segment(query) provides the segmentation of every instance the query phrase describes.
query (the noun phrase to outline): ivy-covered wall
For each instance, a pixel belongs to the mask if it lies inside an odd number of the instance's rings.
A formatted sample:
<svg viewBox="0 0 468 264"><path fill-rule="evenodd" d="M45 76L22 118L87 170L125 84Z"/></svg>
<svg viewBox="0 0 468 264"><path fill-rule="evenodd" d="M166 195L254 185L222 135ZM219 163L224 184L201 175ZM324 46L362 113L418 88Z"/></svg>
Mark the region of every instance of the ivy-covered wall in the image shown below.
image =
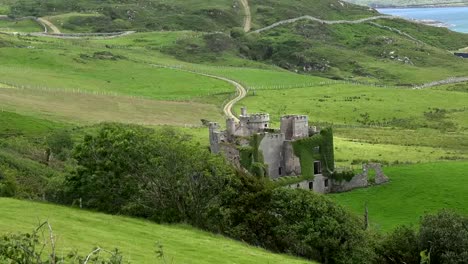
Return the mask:
<svg viewBox="0 0 468 264"><path fill-rule="evenodd" d="M263 154L259 149L260 144L264 136L256 134L251 137L250 142L250 146L239 147L240 157L240 164L246 169L254 175L261 177L267 176L268 166L264 162Z"/></svg>
<svg viewBox="0 0 468 264"><path fill-rule="evenodd" d="M322 167L323 175L330 177L332 177L334 169L334 157L333 134L332 128L326 128L321 130L320 134L293 142L294 154L300 159L302 175L305 177L312 178L314 177L314 161L319 160L322 162Z"/></svg>

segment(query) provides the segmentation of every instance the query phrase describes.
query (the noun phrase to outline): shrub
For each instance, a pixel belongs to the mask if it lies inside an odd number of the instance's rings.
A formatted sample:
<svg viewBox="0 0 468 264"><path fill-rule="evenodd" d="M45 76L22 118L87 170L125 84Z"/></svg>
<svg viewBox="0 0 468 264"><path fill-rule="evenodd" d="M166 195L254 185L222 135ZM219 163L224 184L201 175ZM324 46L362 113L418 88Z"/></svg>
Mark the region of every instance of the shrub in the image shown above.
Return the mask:
<svg viewBox="0 0 468 264"><path fill-rule="evenodd" d="M468 217L460 215L450 211L442 211L437 214L424 216L421 221L419 237L421 251L427 251L430 255L430 263L440 263L444 264L455 263L468 263Z"/></svg>
<svg viewBox="0 0 468 264"><path fill-rule="evenodd" d="M417 232L413 229L409 227L405 226L400 226L391 233L385 237L377 248L377 252L380 257L380 263L391 263L393 264L406 263L410 264L413 263L417 264L420 263L420 259L419 240Z"/></svg>

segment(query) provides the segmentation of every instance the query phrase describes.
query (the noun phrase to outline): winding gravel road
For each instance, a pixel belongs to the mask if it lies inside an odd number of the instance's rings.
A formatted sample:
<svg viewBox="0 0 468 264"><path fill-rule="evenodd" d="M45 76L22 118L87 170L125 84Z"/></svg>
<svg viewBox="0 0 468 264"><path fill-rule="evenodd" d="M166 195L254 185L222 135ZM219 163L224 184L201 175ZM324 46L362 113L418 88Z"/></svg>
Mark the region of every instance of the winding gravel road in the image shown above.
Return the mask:
<svg viewBox="0 0 468 264"><path fill-rule="evenodd" d="M233 112L234 105L243 99L247 96L247 89L241 84L231 79L224 77L214 75L210 74L202 73L174 66L160 65L154 64L150 64L151 66L159 68L164 68L182 71L191 73L215 79L221 80L227 82L235 87L236 91L236 97L225 104L223 108L223 111L226 117L234 119L236 122L240 122Z"/></svg>
<svg viewBox="0 0 468 264"><path fill-rule="evenodd" d="M244 9L244 15L245 13L244 22L244 30L245 32L249 32L251 30L251 26L252 18L251 11L249 3L249 0L240 0L242 5Z"/></svg>
<svg viewBox="0 0 468 264"><path fill-rule="evenodd" d="M36 21L44 26L45 30L45 33L60 34L61 32L59 28L57 27L52 23L44 18L37 18ZM47 28L49 28L53 31L52 32L48 32Z"/></svg>
<svg viewBox="0 0 468 264"><path fill-rule="evenodd" d="M303 16L291 19L283 20L275 23L269 26L253 31L251 32L257 33L261 33L261 32L269 30L279 26L287 24L294 23L301 20L309 20L317 22L324 24L332 25L335 24L358 24L367 22L380 19L391 19L389 20L398 19L402 19L404 18L393 16L383 15L370 17L356 20L323 20L312 16L306 15L307 16Z"/></svg>

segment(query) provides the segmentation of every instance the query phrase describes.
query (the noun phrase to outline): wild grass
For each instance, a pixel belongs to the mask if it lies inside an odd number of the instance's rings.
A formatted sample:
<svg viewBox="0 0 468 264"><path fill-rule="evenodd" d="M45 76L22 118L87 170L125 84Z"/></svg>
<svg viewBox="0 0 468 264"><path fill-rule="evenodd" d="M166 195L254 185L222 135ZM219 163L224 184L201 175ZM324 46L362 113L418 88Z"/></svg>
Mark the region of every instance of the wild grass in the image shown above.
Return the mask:
<svg viewBox="0 0 468 264"><path fill-rule="evenodd" d="M60 128L64 128L66 126L63 124L47 120L21 115L14 113L0 110L0 138L4 137L19 136L25 135L26 136L36 137L47 133L54 129Z"/></svg>
<svg viewBox="0 0 468 264"><path fill-rule="evenodd" d="M221 113L215 105L204 104L193 102L182 102L160 101L124 96L101 95L89 93L75 93L67 91L54 91L10 89L0 89L0 103L3 109L13 112L64 122L83 124L90 124L108 121L139 124L146 125L160 125L164 124L182 126L197 126L201 125L200 118L217 121L222 119Z"/></svg>
<svg viewBox="0 0 468 264"><path fill-rule="evenodd" d="M43 29L38 23L34 21L29 19L16 21L12 20L0 19L0 32L41 32L44 30Z"/></svg>
<svg viewBox="0 0 468 264"><path fill-rule="evenodd" d="M356 190L346 193L329 195L331 198L358 214L364 214L364 209L366 202L368 206L370 223L374 229L385 231L390 231L398 225L404 224L411 225L417 225L421 216L426 213L432 213L445 208L451 209L463 214L468 214L468 201L465 194L468 193L468 179L466 176L466 170L468 163L466 162L446 162L392 166L384 169L386 175L390 176L390 182L386 184L370 188Z"/></svg>
<svg viewBox="0 0 468 264"><path fill-rule="evenodd" d="M131 58L125 58L117 52L108 54L100 55L99 51L90 52L52 50L4 48L0 50L2 61L0 68L2 72L2 82L33 87L43 87L55 89L71 89L112 93L144 97L152 99L165 100L185 100L191 97L198 97L223 92L234 91L233 87L225 82L185 72L168 69L152 67L148 65L131 61Z"/></svg>
<svg viewBox="0 0 468 264"><path fill-rule="evenodd" d="M242 105L247 106L251 112L270 112L273 122L278 122L281 115L288 113L308 114L312 123L323 122L336 124L351 125L396 126L403 126L406 121L411 123L416 128L426 126L436 126L438 121L456 121L451 119L452 113L462 113L465 117L468 113L466 106L468 94L464 93L456 93L432 89L419 90L388 88L384 88L356 85L337 84L337 85L277 90L258 90L254 97L251 91L248 97L235 107L237 112ZM448 112L440 115L440 119L428 119L429 112L435 108L444 109ZM468 127L468 117L455 124L457 128L463 129Z"/></svg>
<svg viewBox="0 0 468 264"><path fill-rule="evenodd" d="M196 264L219 263L237 263L241 264L254 263L312 263L307 261L276 254L216 235L200 231L184 225L159 225L147 221L124 217L107 215L47 204L0 198L0 206L2 210L0 217L0 233L13 232L30 232L37 226L40 221L49 221L53 228L54 234L57 238L57 248L59 255L68 254L72 249L76 249L83 255L91 252L96 245L109 250L117 247L122 251L125 258L133 263L164 263L156 258L156 243L160 243L163 247L164 254L169 263L192 263Z"/></svg>

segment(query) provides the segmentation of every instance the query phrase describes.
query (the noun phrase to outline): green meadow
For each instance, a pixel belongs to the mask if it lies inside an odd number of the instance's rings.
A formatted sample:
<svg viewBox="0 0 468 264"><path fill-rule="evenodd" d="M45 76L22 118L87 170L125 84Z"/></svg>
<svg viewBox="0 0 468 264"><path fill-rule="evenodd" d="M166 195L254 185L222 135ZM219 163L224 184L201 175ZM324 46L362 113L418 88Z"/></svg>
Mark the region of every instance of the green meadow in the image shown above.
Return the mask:
<svg viewBox="0 0 468 264"><path fill-rule="evenodd" d="M462 162L449 162L427 163L408 165L391 166L384 169L385 174L390 177L390 182L380 186L356 190L347 193L335 194L329 196L340 204L341 204L358 214L364 214L364 210L366 203L368 207L370 223L374 229L385 231L390 231L398 225L404 224L409 225L416 225L423 214L436 212L444 208L449 208L463 214L468 214L468 201L465 196L468 192L468 178L466 172L468 162L464 161Z"/></svg>
<svg viewBox="0 0 468 264"><path fill-rule="evenodd" d="M337 166L359 169L361 162L374 161L389 165L384 169L391 179L389 184L330 196L359 215L367 202L373 229L389 231L399 224L416 224L423 213L449 207L466 214L468 206L463 195L468 192L465 173L468 157L468 84L457 84L418 90L411 89L411 85L458 76L466 76L467 63L446 51L459 49L468 38L433 28L426 34L417 26L400 21L377 21L383 25L395 27L404 26L412 35L425 40L427 44L419 44L392 32L368 25L341 25L327 26L306 22L278 28L260 35L252 34L244 37L248 40L258 40L258 46L247 47L248 41L231 44L230 48L219 52L206 51L208 32L241 25L243 12L238 7L230 10L231 1L209 1L209 6L220 11L221 16L201 20L193 14L182 19L179 14L152 13L153 9L144 10L130 3L120 3L142 11L131 27L97 12L90 5L87 14L72 9L64 13L46 13L46 18L65 32L96 32L108 27L114 30L162 30L155 32L140 32L119 38L58 39L41 37L0 35L0 134L1 158L15 165L28 164L29 172L44 167L38 163L44 150L42 141L51 131L79 126L90 127L76 129L74 136L101 122L117 122L139 124L156 128L172 127L189 134L203 147L208 147L208 131L201 124L200 119L223 122L222 106L234 93L234 87L228 83L202 74L209 74L228 78L243 84L248 90L248 96L234 107L238 114L241 106L247 106L249 112L269 112L273 127L278 127L281 114L307 114L312 125L333 126L335 135L335 155ZM118 247L135 263L154 263L154 245L157 240L164 245L168 257L179 263L306 263L288 257L273 255L261 250L182 226L162 226L139 220L109 216L55 206L0 199L1 211L10 213L0 215L0 231L30 231L39 220L49 219L60 238L63 253L74 247L85 253L98 244L109 248ZM358 18L376 14L360 7L349 8L347 15L329 5L312 8L306 1L298 1L296 8L290 11L286 1L269 0L252 4L253 27L258 28L286 18L309 14L329 19ZM42 30L38 24L30 20L18 21L0 20L0 31L36 32ZM198 12L207 8L207 1L198 0L188 5L182 0L166 3L186 12ZM330 67L328 72L316 71L306 72L292 64L299 60L314 65ZM9 12L8 6L0 4L0 14ZM305 45L303 50L291 51L289 47ZM403 63L398 60L409 56L411 63ZM263 44L272 48L263 54ZM172 27L165 27L161 20L166 20ZM33 145L31 153L23 150ZM381 88L371 83L384 84Z"/></svg>
<svg viewBox="0 0 468 264"><path fill-rule="evenodd" d="M4 19L0 19L0 32L42 32L44 29L36 22L30 19L20 20L19 21ZM1 11L1 7L0 5L0 9Z"/></svg>
<svg viewBox="0 0 468 264"><path fill-rule="evenodd" d="M3 211L0 215L0 233L31 232L41 221L50 221L56 239L57 251L59 255L65 255L76 249L81 255L87 255L97 246L110 250L117 248L121 250L126 260L135 263L192 263L196 264L221 263L237 263L241 264L254 263L313 263L288 256L270 253L265 250L239 242L182 225L160 225L147 221L124 217L108 215L54 205L0 198L0 207ZM157 258L155 253L157 243L163 246L164 255L167 262Z"/></svg>

